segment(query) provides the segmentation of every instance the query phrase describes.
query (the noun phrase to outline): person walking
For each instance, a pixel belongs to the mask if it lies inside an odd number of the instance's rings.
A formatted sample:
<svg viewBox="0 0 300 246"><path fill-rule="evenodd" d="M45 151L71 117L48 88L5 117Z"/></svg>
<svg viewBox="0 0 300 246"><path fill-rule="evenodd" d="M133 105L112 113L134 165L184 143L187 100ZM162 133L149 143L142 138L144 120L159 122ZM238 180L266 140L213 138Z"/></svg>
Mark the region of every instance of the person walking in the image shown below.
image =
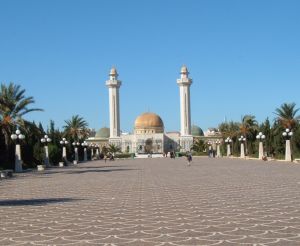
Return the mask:
<svg viewBox="0 0 300 246"><path fill-rule="evenodd" d="M192 158L192 154L189 152L187 152L187 153L186 157L187 155L188 166L192 165L191 164Z"/></svg>

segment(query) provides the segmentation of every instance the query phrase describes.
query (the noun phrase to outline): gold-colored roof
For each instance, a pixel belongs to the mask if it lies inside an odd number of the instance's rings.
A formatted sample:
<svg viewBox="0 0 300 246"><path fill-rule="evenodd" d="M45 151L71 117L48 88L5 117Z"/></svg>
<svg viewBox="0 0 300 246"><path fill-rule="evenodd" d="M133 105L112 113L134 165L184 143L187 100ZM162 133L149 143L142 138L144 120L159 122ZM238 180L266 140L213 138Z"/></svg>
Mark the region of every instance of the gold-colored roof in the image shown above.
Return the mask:
<svg viewBox="0 0 300 246"><path fill-rule="evenodd" d="M146 113L144 113L137 117L135 121L135 128L137 129L154 128L163 128L164 126L162 119L157 114L148 112Z"/></svg>

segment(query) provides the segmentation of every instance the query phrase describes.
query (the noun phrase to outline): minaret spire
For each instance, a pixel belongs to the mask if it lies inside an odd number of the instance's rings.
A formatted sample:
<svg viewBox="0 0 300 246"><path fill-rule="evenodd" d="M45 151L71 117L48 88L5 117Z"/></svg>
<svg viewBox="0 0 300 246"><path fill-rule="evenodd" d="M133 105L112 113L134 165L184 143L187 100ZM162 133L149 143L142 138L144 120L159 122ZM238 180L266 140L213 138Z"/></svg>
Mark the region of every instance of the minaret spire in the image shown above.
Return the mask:
<svg viewBox="0 0 300 246"><path fill-rule="evenodd" d="M192 84L192 80L189 76L189 72L186 66L184 64L181 68L180 75L180 79L177 79L177 84L179 85L180 97L180 110L181 134L181 138L180 138L182 150L187 151L189 151L191 147L193 140L192 136L191 135L191 117L190 96L190 85Z"/></svg>
<svg viewBox="0 0 300 246"><path fill-rule="evenodd" d="M109 80L106 81L106 86L108 87L109 91L109 104L110 124L110 139L119 138L120 136L120 118L119 97L119 89L121 85L122 84L120 80L118 80L118 75L117 71L115 67L112 67L109 74Z"/></svg>
<svg viewBox="0 0 300 246"><path fill-rule="evenodd" d="M190 86L192 83L192 79L188 77L189 73L187 68L184 64L181 68L180 77L180 79L177 79L177 84L179 85L180 95L180 112L181 118L180 116L181 122L181 134L182 136L186 136L191 135L191 120L190 99Z"/></svg>

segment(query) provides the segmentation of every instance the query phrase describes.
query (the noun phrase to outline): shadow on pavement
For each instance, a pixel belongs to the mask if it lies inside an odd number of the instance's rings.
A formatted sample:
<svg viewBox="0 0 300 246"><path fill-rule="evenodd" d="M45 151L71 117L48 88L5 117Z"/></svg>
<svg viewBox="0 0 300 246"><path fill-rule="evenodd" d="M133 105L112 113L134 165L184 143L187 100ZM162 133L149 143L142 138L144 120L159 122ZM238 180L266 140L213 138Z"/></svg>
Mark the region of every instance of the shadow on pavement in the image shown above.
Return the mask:
<svg viewBox="0 0 300 246"><path fill-rule="evenodd" d="M118 167L116 168L124 167L126 166L121 165L123 166L117 165L113 165L97 166L84 166L84 164L81 166L76 166L76 168L81 169L98 169L109 168L113 168Z"/></svg>
<svg viewBox="0 0 300 246"><path fill-rule="evenodd" d="M0 206L31 206L44 205L54 203L58 203L69 202L78 200L82 200L81 199L65 198L47 198L43 199L34 199L16 200L0 200Z"/></svg>
<svg viewBox="0 0 300 246"><path fill-rule="evenodd" d="M121 171L125 171L138 170L136 169L99 169L101 170L97 169L93 169L89 170L77 170L67 171L63 173L66 174L74 174L91 173L103 173L108 172Z"/></svg>

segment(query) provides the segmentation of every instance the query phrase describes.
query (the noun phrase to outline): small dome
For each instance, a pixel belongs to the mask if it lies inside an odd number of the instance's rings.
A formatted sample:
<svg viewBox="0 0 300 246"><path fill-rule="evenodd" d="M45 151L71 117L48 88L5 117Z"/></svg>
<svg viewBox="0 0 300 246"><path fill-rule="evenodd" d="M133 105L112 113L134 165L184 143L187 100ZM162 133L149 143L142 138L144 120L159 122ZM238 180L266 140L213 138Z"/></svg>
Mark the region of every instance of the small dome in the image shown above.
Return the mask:
<svg viewBox="0 0 300 246"><path fill-rule="evenodd" d="M162 119L157 114L148 112L146 113L144 113L137 117L135 121L135 128L138 129L155 128L162 128L163 130L164 125Z"/></svg>
<svg viewBox="0 0 300 246"><path fill-rule="evenodd" d="M199 127L195 125L194 124L191 128L191 132L192 136L203 136L204 135L203 130Z"/></svg>
<svg viewBox="0 0 300 246"><path fill-rule="evenodd" d="M110 71L110 74L108 75L113 76L117 76L118 75L117 71L115 67L112 67Z"/></svg>
<svg viewBox="0 0 300 246"><path fill-rule="evenodd" d="M102 127L104 128L99 129L96 134L95 137L96 138L109 138L110 136L110 129L106 127Z"/></svg>
<svg viewBox="0 0 300 246"><path fill-rule="evenodd" d="M188 70L186 66L184 64L181 68L181 74L188 74Z"/></svg>

